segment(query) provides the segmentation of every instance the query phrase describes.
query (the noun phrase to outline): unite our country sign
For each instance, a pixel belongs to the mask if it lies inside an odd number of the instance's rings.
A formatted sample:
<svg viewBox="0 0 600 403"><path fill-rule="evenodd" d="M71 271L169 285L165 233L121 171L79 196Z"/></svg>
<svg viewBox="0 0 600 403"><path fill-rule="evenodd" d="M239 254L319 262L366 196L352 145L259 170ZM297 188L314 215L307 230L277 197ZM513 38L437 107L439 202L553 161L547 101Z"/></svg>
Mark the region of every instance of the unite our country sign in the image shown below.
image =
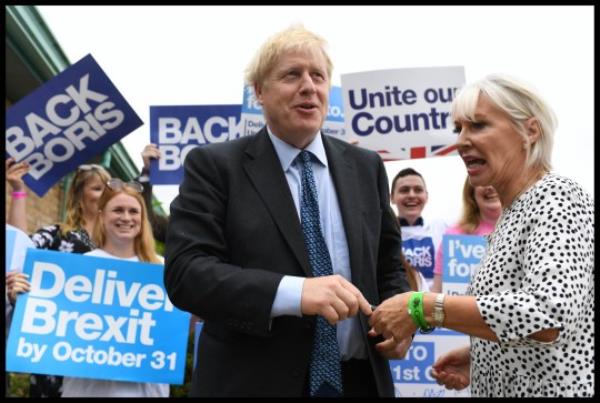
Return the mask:
<svg viewBox="0 0 600 403"><path fill-rule="evenodd" d="M450 114L452 102L457 91L465 82L464 68L460 66L443 67L404 68L350 73L341 75L343 93L346 135L348 141L356 142L358 146L378 152L384 160L398 160L450 155L456 153L455 141L457 137Z"/></svg>

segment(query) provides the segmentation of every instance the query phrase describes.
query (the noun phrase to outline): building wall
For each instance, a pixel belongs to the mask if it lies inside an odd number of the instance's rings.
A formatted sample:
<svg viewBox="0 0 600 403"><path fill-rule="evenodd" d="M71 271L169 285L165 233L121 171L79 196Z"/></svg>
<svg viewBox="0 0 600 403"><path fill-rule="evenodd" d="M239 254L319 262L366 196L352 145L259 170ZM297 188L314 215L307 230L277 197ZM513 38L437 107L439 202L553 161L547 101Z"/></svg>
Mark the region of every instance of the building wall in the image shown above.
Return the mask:
<svg viewBox="0 0 600 403"><path fill-rule="evenodd" d="M62 190L62 181L54 186L41 198L27 188L27 199L26 203L27 213L27 228L29 234L43 226L59 222L60 220L60 208L64 192ZM6 183L5 196L5 221L8 217L8 211L11 200L10 191L10 186Z"/></svg>

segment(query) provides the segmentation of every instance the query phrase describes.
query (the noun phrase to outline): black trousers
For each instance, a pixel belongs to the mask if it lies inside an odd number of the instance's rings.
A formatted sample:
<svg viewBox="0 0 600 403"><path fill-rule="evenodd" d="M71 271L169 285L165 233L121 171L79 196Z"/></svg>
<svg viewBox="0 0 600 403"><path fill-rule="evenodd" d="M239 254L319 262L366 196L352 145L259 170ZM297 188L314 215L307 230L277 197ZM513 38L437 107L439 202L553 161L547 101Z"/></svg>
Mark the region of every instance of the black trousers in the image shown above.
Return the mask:
<svg viewBox="0 0 600 403"><path fill-rule="evenodd" d="M367 359L352 359L347 361L342 361L341 365L342 375L343 397L378 397L378 393L371 365ZM303 395L306 397L310 396L309 380L309 376L307 373Z"/></svg>

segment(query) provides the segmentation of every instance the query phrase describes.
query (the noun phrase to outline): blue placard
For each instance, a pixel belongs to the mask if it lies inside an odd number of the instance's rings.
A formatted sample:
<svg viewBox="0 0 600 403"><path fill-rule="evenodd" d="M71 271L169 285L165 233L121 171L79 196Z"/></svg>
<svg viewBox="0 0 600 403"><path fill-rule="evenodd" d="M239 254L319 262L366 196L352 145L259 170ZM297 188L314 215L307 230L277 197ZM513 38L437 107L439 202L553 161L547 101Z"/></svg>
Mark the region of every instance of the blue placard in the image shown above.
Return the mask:
<svg viewBox="0 0 600 403"><path fill-rule="evenodd" d="M326 117L326 122L339 122L344 123L342 88L338 86L332 86L330 90L329 97L329 102L328 113Z"/></svg>
<svg viewBox="0 0 600 403"><path fill-rule="evenodd" d="M109 380L179 384L183 384L190 314L173 307L163 287L163 265L143 263L51 251L31 249L27 255L23 272L30 275L31 291L18 297L6 351L6 370L11 371Z"/></svg>
<svg viewBox="0 0 600 403"><path fill-rule="evenodd" d="M236 139L242 135L239 126L241 105L197 105L193 106L150 106L150 142L156 144L160 150L161 156L159 160L152 160L150 167L150 178L152 183L156 185L165 184L180 184L183 178L183 163L189 151L194 147Z"/></svg>
<svg viewBox="0 0 600 403"><path fill-rule="evenodd" d="M53 78L8 109L6 115L6 157L12 156L17 161L27 161L31 168L23 180L38 196L43 196L47 191L52 186L66 174L91 158L103 152L126 135L144 124L92 56L89 54Z"/></svg>
<svg viewBox="0 0 600 403"><path fill-rule="evenodd" d="M394 383L436 383L434 378L431 375L431 368L435 359L435 342L420 342L414 341L408 351L404 359L400 360L390 360L389 363Z"/></svg>
<svg viewBox="0 0 600 403"><path fill-rule="evenodd" d="M470 283L472 275L480 263L486 251L486 238L482 236L470 235L444 235L442 240L443 250L442 280L444 284L451 283L461 283L466 284Z"/></svg>
<svg viewBox="0 0 600 403"><path fill-rule="evenodd" d="M254 89L252 87L245 85L243 93L243 102L241 108L241 114L247 114L262 115L262 107L258 101L255 95Z"/></svg>

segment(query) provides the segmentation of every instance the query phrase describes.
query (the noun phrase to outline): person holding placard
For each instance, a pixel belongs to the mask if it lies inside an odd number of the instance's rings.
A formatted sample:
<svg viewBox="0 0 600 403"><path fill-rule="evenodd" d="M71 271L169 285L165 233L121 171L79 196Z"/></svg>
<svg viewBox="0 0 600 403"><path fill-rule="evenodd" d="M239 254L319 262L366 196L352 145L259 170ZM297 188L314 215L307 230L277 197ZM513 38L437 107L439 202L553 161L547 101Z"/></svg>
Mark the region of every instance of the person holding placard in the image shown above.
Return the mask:
<svg viewBox="0 0 600 403"><path fill-rule="evenodd" d="M66 220L62 223L45 226L39 229L30 236L35 248L59 251L70 253L83 253L93 250L95 246L91 238L98 212L97 204L107 182L111 176L103 166L95 164L84 164L79 166L71 182L67 195ZM9 222L27 233L26 207L25 198L27 194L22 177L28 172L29 168L25 163L16 163L10 158L6 160L7 170L7 179L13 191L11 204L9 208ZM32 374L30 380L29 397L61 397L62 377L51 375Z"/></svg>
<svg viewBox="0 0 600 403"><path fill-rule="evenodd" d="M398 216L398 222L401 228L403 254L410 264L415 268L426 278L428 289L433 282L436 253L436 248L441 241L443 232L447 228L447 224L442 220L437 219L424 221L422 213L428 201L428 193L424 178L420 173L412 168L408 167L403 169L397 173L392 182L391 195L391 202L396 205Z"/></svg>
<svg viewBox="0 0 600 403"><path fill-rule="evenodd" d="M116 177L107 181L105 189L98 203L99 212L94 226L93 239L98 248L84 255L154 263L162 263L161 259L155 254L154 243L144 201L141 195L142 189L141 183L133 182L124 183ZM169 384L113 381L70 377L64 377L62 397L169 397Z"/></svg>

